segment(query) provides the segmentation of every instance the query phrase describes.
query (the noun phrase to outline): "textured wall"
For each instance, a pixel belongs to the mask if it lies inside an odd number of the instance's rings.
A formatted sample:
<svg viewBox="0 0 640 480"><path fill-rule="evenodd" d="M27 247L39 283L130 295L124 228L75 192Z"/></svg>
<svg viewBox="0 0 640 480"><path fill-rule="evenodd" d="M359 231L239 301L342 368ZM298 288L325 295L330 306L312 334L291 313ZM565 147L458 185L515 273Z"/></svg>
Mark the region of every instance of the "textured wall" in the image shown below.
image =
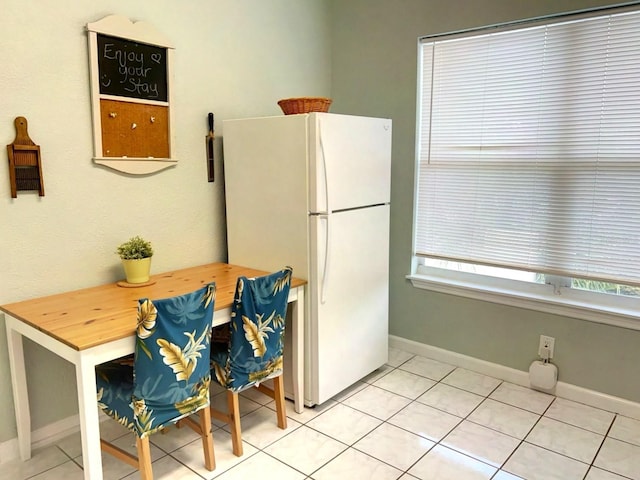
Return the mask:
<svg viewBox="0 0 640 480"><path fill-rule="evenodd" d="M221 147L223 118L282 114L275 101L284 97L310 95L330 96L330 65L328 8L323 0L191 0L183 3L169 0L113 0L40 2L19 0L6 0L2 2L3 27L0 31L0 136L6 145L15 139L14 117L26 116L31 138L41 146L46 196L40 199L36 193L20 193L17 199L10 199L8 168L0 168L0 304L122 279L116 245L138 233L152 241L155 251L151 273L226 259L226 247ZM176 167L153 175L133 178L92 164L93 151L86 24L113 13L149 22L175 42L174 72L175 154L179 161ZM70 365L27 341L26 351L34 429L77 413L74 373ZM15 437L15 424L7 361L4 319L0 314L0 442ZM215 183L207 183L205 154L206 114L215 111L218 137Z"/></svg>

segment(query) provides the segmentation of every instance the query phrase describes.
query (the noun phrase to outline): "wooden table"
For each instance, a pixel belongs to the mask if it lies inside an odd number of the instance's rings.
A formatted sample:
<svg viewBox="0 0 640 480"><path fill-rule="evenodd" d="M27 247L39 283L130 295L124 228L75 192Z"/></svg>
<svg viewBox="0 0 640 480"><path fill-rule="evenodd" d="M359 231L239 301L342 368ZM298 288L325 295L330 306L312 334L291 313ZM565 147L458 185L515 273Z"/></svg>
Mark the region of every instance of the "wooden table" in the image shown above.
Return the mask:
<svg viewBox="0 0 640 480"><path fill-rule="evenodd" d="M188 293L213 280L217 287L213 326L228 322L238 276L256 277L269 272L221 263L214 263L155 275L150 278L151 285L129 288L111 284L48 296L0 306L5 315L13 393L20 453L23 461L31 457L31 426L22 337L27 337L75 365L84 472L84 479L99 480L103 479L99 435L99 412L96 396L95 366L134 352L137 304L139 298L159 299ZM303 408L304 352L304 280L293 278L289 298L292 303L292 361L295 410L300 413Z"/></svg>

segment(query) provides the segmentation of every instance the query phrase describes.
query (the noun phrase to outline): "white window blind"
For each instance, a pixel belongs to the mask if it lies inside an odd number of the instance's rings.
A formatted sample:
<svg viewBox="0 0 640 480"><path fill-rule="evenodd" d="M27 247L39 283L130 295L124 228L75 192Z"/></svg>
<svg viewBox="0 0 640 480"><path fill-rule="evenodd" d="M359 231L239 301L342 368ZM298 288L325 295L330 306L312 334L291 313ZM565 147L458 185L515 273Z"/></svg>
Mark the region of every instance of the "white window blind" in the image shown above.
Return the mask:
<svg viewBox="0 0 640 480"><path fill-rule="evenodd" d="M570 276L636 284L640 283L640 12L630 12L458 38L427 39L421 42L421 74L418 171L415 247L416 255Z"/></svg>

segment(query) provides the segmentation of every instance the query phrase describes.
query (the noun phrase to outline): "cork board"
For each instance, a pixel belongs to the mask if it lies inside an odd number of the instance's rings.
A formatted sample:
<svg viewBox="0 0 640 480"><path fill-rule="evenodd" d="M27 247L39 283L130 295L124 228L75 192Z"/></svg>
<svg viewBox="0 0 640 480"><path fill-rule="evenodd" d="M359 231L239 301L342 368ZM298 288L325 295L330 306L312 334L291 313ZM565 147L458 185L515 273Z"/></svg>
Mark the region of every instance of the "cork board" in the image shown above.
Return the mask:
<svg viewBox="0 0 640 480"><path fill-rule="evenodd" d="M170 158L169 138L168 107L163 106L128 102L124 101L100 99L103 157L113 157Z"/></svg>

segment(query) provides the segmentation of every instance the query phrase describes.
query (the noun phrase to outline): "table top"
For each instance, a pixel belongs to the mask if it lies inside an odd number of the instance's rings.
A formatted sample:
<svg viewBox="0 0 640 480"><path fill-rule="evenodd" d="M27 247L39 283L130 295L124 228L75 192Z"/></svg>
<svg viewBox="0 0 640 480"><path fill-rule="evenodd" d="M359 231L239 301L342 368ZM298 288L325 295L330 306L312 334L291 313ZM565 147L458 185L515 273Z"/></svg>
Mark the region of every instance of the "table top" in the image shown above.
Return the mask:
<svg viewBox="0 0 640 480"><path fill-rule="evenodd" d="M225 309L232 305L236 283L238 276L255 277L270 273L245 267L223 263L215 263L158 274L151 276L149 285L132 288L123 287L115 283L47 296L4 305L0 305L0 310L55 338L74 349L81 350L131 336L135 333L137 307L139 298L160 299L184 294L193 291L210 282L216 282L216 293L215 310ZM305 284L305 280L293 277L291 287L295 288Z"/></svg>

